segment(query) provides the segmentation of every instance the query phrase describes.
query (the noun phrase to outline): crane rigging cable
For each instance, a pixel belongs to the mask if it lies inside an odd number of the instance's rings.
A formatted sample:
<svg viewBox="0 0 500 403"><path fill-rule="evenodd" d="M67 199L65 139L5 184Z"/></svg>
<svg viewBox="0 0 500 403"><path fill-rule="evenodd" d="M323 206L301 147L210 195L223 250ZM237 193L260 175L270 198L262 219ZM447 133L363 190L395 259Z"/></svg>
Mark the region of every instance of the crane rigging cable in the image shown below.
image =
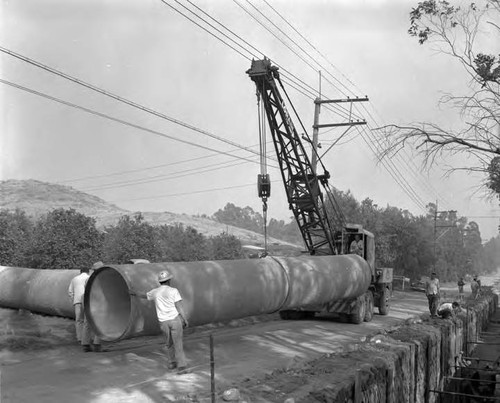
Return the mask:
<svg viewBox="0 0 500 403"><path fill-rule="evenodd" d="M262 201L263 221L264 241L264 258L268 253L267 224L267 215L268 207L267 202L269 195L270 197L271 184L269 175L267 171L267 141L265 120L261 117L266 115L264 105L261 101L260 91L256 91L257 103L258 118L259 140L261 157L260 155L261 171L257 178L258 195Z"/></svg>

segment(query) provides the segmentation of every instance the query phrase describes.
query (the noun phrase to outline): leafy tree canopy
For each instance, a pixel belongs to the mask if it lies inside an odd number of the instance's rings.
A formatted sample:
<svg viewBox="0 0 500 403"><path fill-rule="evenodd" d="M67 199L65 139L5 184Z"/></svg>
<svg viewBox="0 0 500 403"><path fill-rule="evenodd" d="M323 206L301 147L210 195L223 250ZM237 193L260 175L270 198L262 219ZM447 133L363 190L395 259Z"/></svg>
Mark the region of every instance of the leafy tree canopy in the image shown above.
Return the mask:
<svg viewBox="0 0 500 403"><path fill-rule="evenodd" d="M66 269L74 269L91 266L95 261L100 260L102 241L102 234L96 228L94 219L77 212L73 209L57 209L50 212L39 220L34 227L32 243L27 252L27 262L29 267L45 269L51 268Z"/></svg>

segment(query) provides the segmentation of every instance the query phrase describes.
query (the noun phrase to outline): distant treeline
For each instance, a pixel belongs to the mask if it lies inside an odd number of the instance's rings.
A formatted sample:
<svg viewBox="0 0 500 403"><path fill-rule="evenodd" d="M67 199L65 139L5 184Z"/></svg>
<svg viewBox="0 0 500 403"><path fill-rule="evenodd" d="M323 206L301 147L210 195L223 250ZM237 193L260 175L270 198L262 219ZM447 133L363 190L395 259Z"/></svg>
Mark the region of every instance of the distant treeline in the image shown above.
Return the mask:
<svg viewBox="0 0 500 403"><path fill-rule="evenodd" d="M500 265L500 235L482 244L479 225L475 221L468 222L465 217L458 217L455 212L440 212L436 215L436 204L428 203L428 214L416 216L405 210L389 206L380 208L368 198L359 203L349 191L345 192L334 190L333 194L348 223L360 224L375 235L377 267L393 267L396 274L416 279L433 271L437 272L443 281L452 281L467 274L481 274L496 270ZM212 218L220 222L263 233L263 216L249 207L240 208L229 202L224 208L217 211ZM292 217L288 223L271 219L268 223L268 235L297 244L302 244L301 238L296 221Z"/></svg>
<svg viewBox="0 0 500 403"><path fill-rule="evenodd" d="M96 229L96 220L70 209L56 209L38 219L34 220L21 210L0 210L0 266L15 266L44 269L77 269L88 267L98 260L110 264L122 264L132 259L146 259L153 262L209 260L234 259L243 257L240 241L235 237L224 232L219 235L207 237L190 227L185 227L181 224L154 226L146 222L140 213L131 217L126 215L122 217L116 225L108 226L102 231Z"/></svg>
<svg viewBox="0 0 500 403"><path fill-rule="evenodd" d="M240 241L234 236L224 232L216 236L205 236L192 227L186 227L180 224L155 226L144 221L142 215L123 216L117 224L98 230L94 219L70 209L57 209L36 220L20 210L0 210L0 265L40 268L76 269L87 266L99 260L109 263L122 264L132 259L147 259L154 262L234 259L245 257ZM451 281L467 274L481 274L495 271L500 265L500 235L482 244L479 226L463 217L457 217L456 212L440 212L436 215L436 204L429 203L427 215L415 216L405 210L389 206L380 208L368 198L359 203L349 192L334 190L334 196L348 223L360 224L366 229L374 233L376 242L376 262L378 267L393 267L396 274L416 279L433 271L437 272L442 280ZM229 203L209 218L225 224L263 233L264 223L262 215L249 207L242 208ZM303 246L297 224L291 217L289 222L272 219L267 223L269 236Z"/></svg>

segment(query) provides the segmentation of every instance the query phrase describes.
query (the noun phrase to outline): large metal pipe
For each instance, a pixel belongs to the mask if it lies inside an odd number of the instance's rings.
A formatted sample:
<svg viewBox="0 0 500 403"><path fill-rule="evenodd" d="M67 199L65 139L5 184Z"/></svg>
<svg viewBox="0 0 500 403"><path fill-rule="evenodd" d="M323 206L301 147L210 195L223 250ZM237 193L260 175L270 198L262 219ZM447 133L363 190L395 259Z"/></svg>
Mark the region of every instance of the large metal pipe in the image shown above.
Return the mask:
<svg viewBox="0 0 500 403"><path fill-rule="evenodd" d="M68 289L71 281L75 276L79 274L79 270L58 270L46 269L46 270L15 267L0 266L0 306L9 308L24 309L40 313L71 318L74 318L74 310L72 302L68 296Z"/></svg>
<svg viewBox="0 0 500 403"><path fill-rule="evenodd" d="M158 286L157 277L162 270L169 270L173 275L172 286L179 288L190 324L195 326L310 305L322 304L330 301L360 296L368 289L371 279L370 267L365 260L355 255L334 256L270 257L261 259L124 265L109 265L94 272L88 281L85 299L85 312L94 329L106 340L110 341L147 334L156 334L160 332L154 306L151 302L129 295L129 289L143 293Z"/></svg>

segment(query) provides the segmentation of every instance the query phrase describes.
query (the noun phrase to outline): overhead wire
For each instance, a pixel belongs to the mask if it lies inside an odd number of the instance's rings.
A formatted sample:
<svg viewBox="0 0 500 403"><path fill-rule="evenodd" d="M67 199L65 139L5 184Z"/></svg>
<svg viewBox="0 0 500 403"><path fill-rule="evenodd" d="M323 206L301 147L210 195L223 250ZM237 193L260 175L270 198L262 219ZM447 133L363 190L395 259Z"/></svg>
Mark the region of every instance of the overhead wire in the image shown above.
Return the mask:
<svg viewBox="0 0 500 403"><path fill-rule="evenodd" d="M328 58L321 52L304 36L291 24L289 23L287 19L283 17L281 13L276 10L267 0L263 0L266 5L271 9L295 32L319 55L333 68L337 71L355 88L358 87L342 73L334 64L330 62ZM409 158L407 153L405 153L406 160L412 164L413 168L407 171L414 176L416 180L420 182L423 187L427 188L428 191L443 200L441 195L437 192L427 180L423 179L415 173L419 171L413 162L413 159ZM326 73L329 75L348 91L350 91L346 85L341 81L337 79L334 75L330 73L328 69L325 69ZM367 107L362 103L360 106L369 116L374 122L376 121L371 114ZM355 107L357 108L357 104ZM372 132L374 131L370 129ZM374 106L370 104L373 107Z"/></svg>
<svg viewBox="0 0 500 403"><path fill-rule="evenodd" d="M239 145L235 143L193 126L150 109L134 102L121 97L106 91L56 70L4 48L0 46L0 51L15 57L38 67L67 79L104 95L142 110L180 125L208 136L235 146L248 152L248 148ZM222 41L233 50L238 52L242 56L248 59L250 58L248 56L243 54L232 46L217 37L217 39ZM305 84L301 79L296 85L300 87ZM192 20L185 16L187 18L192 22L199 26L206 31L208 31ZM162 2L171 7L169 4L162 0ZM200 7L195 6L200 10ZM240 45L241 48L244 48Z"/></svg>
<svg viewBox="0 0 500 403"><path fill-rule="evenodd" d="M315 47L287 21L279 12L266 1L263 1L283 20L287 23L287 25L293 28L295 32L299 33L300 36L316 51L324 58L322 59L328 60L322 53L318 51L316 47ZM380 143L378 139L374 136L378 144L376 148L371 152L375 152L377 150L376 156L380 155L380 148L379 150ZM335 77L326 69L325 69L323 65L318 62L319 65L331 76L335 79ZM391 161L391 165L396 169L399 169L395 165L395 163ZM367 109L362 103L361 107L367 111ZM301 50L307 54L308 54L301 46L300 48ZM401 177L402 176L395 174L401 178L400 181L405 179ZM409 172L414 173L414 171L410 169ZM273 24L276 28L280 29L280 28ZM341 83L346 89L347 87ZM334 67L333 64L329 63ZM337 80L339 83L341 81ZM413 190L411 191L416 193ZM292 42L296 43L295 41ZM393 174L394 177L394 171ZM436 193L438 192L433 192Z"/></svg>
<svg viewBox="0 0 500 403"><path fill-rule="evenodd" d="M113 200L110 202L114 203L122 201L135 201L155 199L162 198L174 197L190 195L225 190L229 190L247 187L255 187L255 183L254 182L246 184L225 187L221 187L201 190L185 192L162 195L151 197L144 197L131 199L127 198L126 200L120 199L122 200ZM272 183L280 182L280 180L275 180L270 182Z"/></svg>
<svg viewBox="0 0 500 403"><path fill-rule="evenodd" d="M166 175L156 175L151 177L133 180L119 182L115 182L111 184L105 184L97 186L93 186L81 189L81 190L88 191L105 190L152 183L181 178L195 174L198 175L204 173L237 166L249 163L246 161L241 161L237 162L232 161L220 163L212 164L205 166L192 168L178 172L173 172Z"/></svg>
<svg viewBox="0 0 500 403"><path fill-rule="evenodd" d="M0 46L0 52L7 54L34 66L73 82L105 96L111 98L140 110L181 126L209 137L249 152L259 156L259 152L248 148L237 143L219 136L177 119L125 98L117 95L69 75L32 59L10 50L4 47Z"/></svg>
<svg viewBox="0 0 500 403"><path fill-rule="evenodd" d="M408 196L415 201L415 194L416 194L413 190L411 186L404 184L404 180L396 173L394 173L399 171L395 170L397 171L389 172L395 181L397 176L399 178L397 182L400 186L406 192L413 192L413 196ZM250 15L252 15L246 8L242 7L241 4L234 0L236 4L237 4L243 9ZM254 16L253 18L257 20L265 29L267 27L259 21ZM375 155L377 155L376 151L371 146L370 148ZM386 169L391 169L388 164L383 164ZM228 29L224 25L219 22L218 23L226 29ZM272 34L283 43L285 43L274 34ZM417 205L421 204L417 200ZM304 87L302 87L302 92L304 91ZM212 35L217 38L213 33ZM205 15L209 15L206 12ZM267 30L272 33L269 29ZM198 6L197 8L201 10ZM294 52L297 56L296 52Z"/></svg>
<svg viewBox="0 0 500 403"><path fill-rule="evenodd" d="M64 180L56 182L59 184L78 182L83 181L91 179L100 179L109 177L141 172L153 170L171 166L183 164L215 157L220 155L220 153L211 153L213 154L204 155L197 157L156 165L143 168L114 172L107 174L95 175ZM234 149L230 150L225 151L229 153L240 151L240 149ZM255 147L259 144L250 146Z"/></svg>
<svg viewBox="0 0 500 403"><path fill-rule="evenodd" d="M312 48L325 60L335 69L339 71L343 75L346 80L354 86L354 84L338 70L336 66L329 62L327 58L304 36L291 24L266 0L263 0L266 5L277 14L280 19L282 20L308 44ZM355 96L355 93L350 90L343 82L338 79L333 75L330 76L341 86L344 87L346 91L351 92L351 95Z"/></svg>
<svg viewBox="0 0 500 403"><path fill-rule="evenodd" d="M322 68L321 64L317 63L315 59L310 57L309 53L303 49L300 45L283 30L279 27L266 15L248 0L245 0L252 8L266 20L275 28L285 36L292 44L300 49L312 62L317 64L321 68ZM298 57L312 69L316 72L318 68L314 66L297 53L292 47L287 44L270 30L268 30L273 36L281 42ZM327 79L325 80L331 84L331 85L339 91L342 95L347 96L347 94L334 84ZM256 21L260 22L254 15L250 14ZM233 0L233 1L237 3L237 0ZM262 23L261 25L267 29ZM343 105L339 105L339 107L343 107Z"/></svg>
<svg viewBox="0 0 500 403"><path fill-rule="evenodd" d="M310 62L300 55L289 45L265 24L236 0L233 1L272 35L314 71L317 72L317 68L313 66ZM312 62L318 64L321 68L321 65L315 61L315 59L310 57L310 55L291 38L280 28L248 0L245 0L251 7L255 9L258 13L287 38L296 46L306 54ZM349 113L346 108L341 104L339 104L334 106L329 104L327 108L335 110L340 114L344 115L349 116ZM335 86L331 81L327 80L328 82L340 92L342 93L342 90ZM358 116L354 118L360 119L360 117ZM280 68L279 64L275 63ZM348 96L344 92L343 96L344 95Z"/></svg>
<svg viewBox="0 0 500 403"><path fill-rule="evenodd" d="M24 91L50 100L73 108L78 109L93 115L97 116L137 129L144 131L182 143L209 151L239 159L246 160L244 161L255 163L256 161L230 153L225 151L219 150L193 142L185 140L154 130L117 118L111 116L73 103L66 101L32 89L28 88L4 79L0 79L0 83L5 84Z"/></svg>
<svg viewBox="0 0 500 403"><path fill-rule="evenodd" d="M252 45L226 26L199 7L190 1L188 1L191 5L201 12L222 28L241 41L263 57L265 52L263 52ZM214 29L235 44L246 51L248 53L254 58L259 58L260 56L248 50L234 39L219 29L195 12L179 2L178 0L173 0L177 3L206 24ZM165 0L159 0L163 3L179 14L187 19L224 44L234 50L234 47L230 45L224 40L219 37L208 29L202 26L184 13ZM277 63L275 63L279 68L290 76L289 80L294 81L295 85L302 88L304 90L314 94L314 88L313 88L295 75ZM342 105L340 105L337 112L344 117L348 117L348 113ZM239 51L236 51L248 60L250 60L248 56L244 55Z"/></svg>
<svg viewBox="0 0 500 403"><path fill-rule="evenodd" d="M228 46L235 51L248 60L252 59L247 55L245 55L231 45L226 42L222 39L218 37L207 29L199 24L181 11L177 9L172 5L165 0L159 0L163 3L202 29L222 42L227 46ZM200 19L201 19L207 24L218 32L220 33L237 45L241 47L238 43L215 27L211 24L199 16L194 12L178 1L174 0L174 1L188 11L193 14Z"/></svg>
<svg viewBox="0 0 500 403"><path fill-rule="evenodd" d="M397 182L408 195L413 202L416 203L417 207L421 208L422 205L425 206L425 203L422 202L418 195L411 186L405 180L399 173L397 168L393 162L389 161L388 163L382 163L387 170L391 170L390 174ZM232 0L236 3L242 8L250 15L253 16L250 12L243 7L237 0ZM377 156L378 152L374 151L378 149L377 145L375 148L370 146L371 151ZM262 26L276 37L277 37L268 27L261 23ZM281 29L274 24L273 25L281 31ZM257 18L253 18L260 23ZM300 59L304 61L304 59L299 56ZM280 38L279 40L284 43ZM308 64L310 67L310 63L305 63ZM286 45L289 49L291 48ZM296 52L294 53L298 56ZM256 7L252 5L252 7Z"/></svg>

